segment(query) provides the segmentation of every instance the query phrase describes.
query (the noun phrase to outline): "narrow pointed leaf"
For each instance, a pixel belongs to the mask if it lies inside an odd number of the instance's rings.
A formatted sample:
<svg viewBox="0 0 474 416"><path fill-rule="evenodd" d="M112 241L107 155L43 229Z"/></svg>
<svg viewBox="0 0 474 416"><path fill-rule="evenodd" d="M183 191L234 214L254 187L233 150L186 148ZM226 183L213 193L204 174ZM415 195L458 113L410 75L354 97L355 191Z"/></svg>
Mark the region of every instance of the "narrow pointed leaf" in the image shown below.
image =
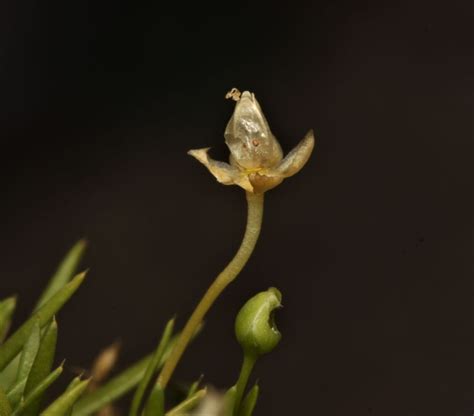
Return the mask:
<svg viewBox="0 0 474 416"><path fill-rule="evenodd" d="M67 392L71 390L77 386L82 380L81 381L81 376L77 376L70 382L65 391ZM64 416L69 416L72 414L73 408L72 406L70 409L65 412Z"/></svg>
<svg viewBox="0 0 474 416"><path fill-rule="evenodd" d="M33 326L30 334L23 348L17 374L17 381L21 381L28 378L31 369L39 349L41 337L40 328L38 320L36 320Z"/></svg>
<svg viewBox="0 0 474 416"><path fill-rule="evenodd" d="M66 391L57 399L45 410L41 414L41 416L64 416L72 407L79 398L84 392L88 385L91 380L84 380L79 383L71 389Z"/></svg>
<svg viewBox="0 0 474 416"><path fill-rule="evenodd" d="M143 416L164 416L165 412L164 408L165 402L164 392L159 384L155 384L148 398L146 405L144 409Z"/></svg>
<svg viewBox="0 0 474 416"><path fill-rule="evenodd" d="M40 327L44 327L50 320L74 293L81 284L85 277L85 273L81 273L75 277L72 281L59 290L45 305L36 312L12 335L7 340L4 344L0 346L0 370L4 369L9 362L19 353L26 341L36 321L38 321Z"/></svg>
<svg viewBox="0 0 474 416"><path fill-rule="evenodd" d="M10 404L6 395L4 391L0 387L0 416L7 416L11 415L12 411Z"/></svg>
<svg viewBox="0 0 474 416"><path fill-rule="evenodd" d="M166 413L166 416L181 416L191 410L196 406L197 406L202 399L206 395L207 391L205 388L198 391L192 396L182 402Z"/></svg>
<svg viewBox="0 0 474 416"><path fill-rule="evenodd" d="M26 397L41 384L50 373L52 368L56 348L57 336L57 324L54 318L44 332L38 351L27 381L24 392L24 396ZM33 416L37 414L41 404L42 395L38 395L35 402L31 402L28 407L25 406L21 416Z"/></svg>
<svg viewBox="0 0 474 416"><path fill-rule="evenodd" d="M240 408L239 415L240 416L252 416L259 394L259 387L256 383L253 387L249 392L242 403Z"/></svg>
<svg viewBox="0 0 474 416"><path fill-rule="evenodd" d="M71 390L77 386L82 380L81 376L78 376L71 380L71 381L67 387L65 391L67 392Z"/></svg>
<svg viewBox="0 0 474 416"><path fill-rule="evenodd" d="M188 390L186 398L188 398L195 394L198 389L203 377L202 374L196 381L192 383Z"/></svg>
<svg viewBox="0 0 474 416"><path fill-rule="evenodd" d="M25 398L15 410L13 413L13 416L31 414L37 415L38 413L36 406L39 402L39 400L45 392L51 385L60 375L62 373L63 369L62 365L45 377L36 387L27 394L25 394ZM33 405L36 410L32 413L32 409Z"/></svg>
<svg viewBox="0 0 474 416"><path fill-rule="evenodd" d="M145 372L144 376L138 386L135 394L133 398L130 410L130 416L137 416L144 395L147 387L148 387L153 377L169 343L172 333L174 325L174 319L172 319L166 325L162 335L161 339L157 348L153 355L151 360Z"/></svg>
<svg viewBox="0 0 474 416"><path fill-rule="evenodd" d="M2 343L7 333L11 323L11 319L16 305L16 297L11 297L4 300L0 301L0 343Z"/></svg>
<svg viewBox="0 0 474 416"><path fill-rule="evenodd" d="M86 240L80 240L73 246L63 259L55 273L50 280L46 288L40 297L34 310L36 311L42 306L56 293L66 284L71 280L75 273L78 265L84 253L86 246Z"/></svg>

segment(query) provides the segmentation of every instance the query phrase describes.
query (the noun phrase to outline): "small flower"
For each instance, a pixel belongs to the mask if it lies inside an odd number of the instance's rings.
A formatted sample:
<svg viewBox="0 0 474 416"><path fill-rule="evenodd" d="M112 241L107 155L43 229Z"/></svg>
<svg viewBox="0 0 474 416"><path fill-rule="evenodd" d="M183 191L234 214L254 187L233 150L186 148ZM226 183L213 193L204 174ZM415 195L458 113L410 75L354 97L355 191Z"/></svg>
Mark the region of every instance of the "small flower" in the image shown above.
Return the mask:
<svg viewBox="0 0 474 416"><path fill-rule="evenodd" d="M239 90L233 89L225 97L234 99L236 103L234 112L227 125L224 135L226 143L230 151L230 164L210 158L208 154L209 148L191 150L187 152L207 167L220 183L227 185L235 184L252 193L262 193L280 184L284 179L297 173L305 164L309 158L314 146L314 136L311 129L299 144L283 158L283 153L280 145L272 133L260 107L253 93L245 91L240 95Z"/></svg>

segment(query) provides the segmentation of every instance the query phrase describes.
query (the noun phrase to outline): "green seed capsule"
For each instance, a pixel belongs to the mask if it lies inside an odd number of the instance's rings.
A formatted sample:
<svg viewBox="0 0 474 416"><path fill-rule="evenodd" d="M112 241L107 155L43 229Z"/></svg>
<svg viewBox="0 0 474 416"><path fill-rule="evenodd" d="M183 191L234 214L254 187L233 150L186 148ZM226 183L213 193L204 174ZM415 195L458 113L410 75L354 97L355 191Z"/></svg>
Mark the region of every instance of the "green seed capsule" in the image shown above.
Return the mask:
<svg viewBox="0 0 474 416"><path fill-rule="evenodd" d="M259 293L246 302L239 312L236 319L235 326L235 331L237 339L244 350L245 354L251 354L257 356L268 353L274 349L281 339L281 335L276 326L273 317L274 311L281 307L281 294L279 290L275 288L269 288L267 291Z"/></svg>

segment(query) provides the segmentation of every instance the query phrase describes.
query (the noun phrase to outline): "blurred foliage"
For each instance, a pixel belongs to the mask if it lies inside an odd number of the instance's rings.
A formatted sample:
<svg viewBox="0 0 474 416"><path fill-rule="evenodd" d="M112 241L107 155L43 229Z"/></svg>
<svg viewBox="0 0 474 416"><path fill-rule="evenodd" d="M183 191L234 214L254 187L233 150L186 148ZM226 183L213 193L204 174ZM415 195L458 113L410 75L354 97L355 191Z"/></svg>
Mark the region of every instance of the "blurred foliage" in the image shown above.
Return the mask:
<svg viewBox="0 0 474 416"><path fill-rule="evenodd" d="M53 399L45 397L49 388L63 373L63 362L54 368L58 326L55 316L80 287L86 277L86 272L75 274L86 249L86 242L82 239L71 248L46 286L29 318L13 332L9 333L16 304L16 297L8 297L0 301L0 416L87 416L92 414L109 415L117 414L113 403L134 389L129 412L130 416L151 416L216 415L251 416L255 407L259 390L256 384L245 397L238 409L234 409L233 401L228 399L237 391L234 386L225 394L208 393L208 388L202 386L202 377L190 384L181 394L181 401L167 404L165 391L158 382L159 373L175 344L178 334L174 332L174 319L169 320L154 351L107 381L108 374L116 362L119 352L119 346L114 344L99 355L88 377L78 376L71 380L63 392ZM239 326L245 328L246 323L239 322ZM247 317L250 326L253 317Z"/></svg>

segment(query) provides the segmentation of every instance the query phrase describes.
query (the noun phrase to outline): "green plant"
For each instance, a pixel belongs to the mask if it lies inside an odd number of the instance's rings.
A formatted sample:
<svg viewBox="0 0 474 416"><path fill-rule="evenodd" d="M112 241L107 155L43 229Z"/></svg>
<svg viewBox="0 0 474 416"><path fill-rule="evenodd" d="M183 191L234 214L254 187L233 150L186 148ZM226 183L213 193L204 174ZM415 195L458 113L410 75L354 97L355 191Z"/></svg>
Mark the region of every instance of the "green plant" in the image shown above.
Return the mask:
<svg viewBox="0 0 474 416"><path fill-rule="evenodd" d="M245 190L248 206L246 230L240 248L227 266L216 278L198 304L182 331L174 334L174 319L170 320L164 330L156 350L107 382L101 384L114 362L118 350L114 347L102 353L92 372L95 378L77 377L71 380L65 391L47 405L44 401L45 393L63 372L63 363L53 369L58 328L55 316L82 284L86 273L74 274L87 246L81 239L68 253L47 285L31 315L15 332L7 337L16 303L14 296L0 302L0 416L34 416L38 414L49 416L86 416L97 412L136 387L129 411L130 416L158 416L162 415L175 416L188 414L200 404L196 414L205 414L206 399L218 401L217 413L232 416L252 416L260 389L256 384L245 394L248 379L258 357L271 351L280 341L281 335L273 322L273 313L280 306L281 294L277 289L271 288L254 296L243 306L236 319L236 336L243 349L244 356L241 371L237 381L222 397L209 393L206 388L200 388L201 380L192 384L182 400L166 411L169 403L165 403L167 385L181 357L192 339L199 331L206 314L223 290L237 277L251 255L259 236L262 222L264 193L301 169L308 159L314 146L313 133L309 132L296 148L284 158L281 148L271 131L255 96L246 90L243 94L234 89L227 95L236 101L236 107L225 131L225 139L231 153L230 164L213 160L208 155L208 148L188 152L205 165L218 181L224 184L236 184Z"/></svg>

